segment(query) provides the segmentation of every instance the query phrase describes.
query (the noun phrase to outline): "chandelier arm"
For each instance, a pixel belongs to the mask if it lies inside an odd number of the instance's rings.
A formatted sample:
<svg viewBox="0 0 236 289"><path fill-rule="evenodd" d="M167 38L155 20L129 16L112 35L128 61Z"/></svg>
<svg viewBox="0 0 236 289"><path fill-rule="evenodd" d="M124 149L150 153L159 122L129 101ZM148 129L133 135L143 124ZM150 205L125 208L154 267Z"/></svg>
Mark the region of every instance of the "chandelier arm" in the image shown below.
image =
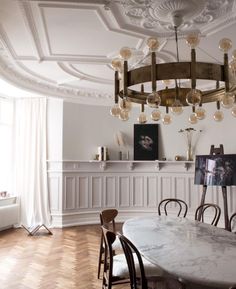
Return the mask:
<svg viewBox="0 0 236 289"><path fill-rule="evenodd" d="M225 91L228 92L229 90L229 74L228 59L228 54L226 53L224 53L224 70L225 86Z"/></svg>
<svg viewBox="0 0 236 289"><path fill-rule="evenodd" d="M124 63L123 74L123 92L125 97L127 97L128 89L128 63L125 59Z"/></svg>
<svg viewBox="0 0 236 289"><path fill-rule="evenodd" d="M152 59L151 72L152 88L152 91L155 92L156 92L156 82L157 78L156 67L156 53L154 52L153 51L151 55Z"/></svg>
<svg viewBox="0 0 236 289"><path fill-rule="evenodd" d="M194 89L196 88L196 53L195 49L191 49L191 88Z"/></svg>
<svg viewBox="0 0 236 289"><path fill-rule="evenodd" d="M116 104L118 103L119 89L120 91L119 86L119 72L117 71L115 71L115 92L114 90L115 98L115 102Z"/></svg>

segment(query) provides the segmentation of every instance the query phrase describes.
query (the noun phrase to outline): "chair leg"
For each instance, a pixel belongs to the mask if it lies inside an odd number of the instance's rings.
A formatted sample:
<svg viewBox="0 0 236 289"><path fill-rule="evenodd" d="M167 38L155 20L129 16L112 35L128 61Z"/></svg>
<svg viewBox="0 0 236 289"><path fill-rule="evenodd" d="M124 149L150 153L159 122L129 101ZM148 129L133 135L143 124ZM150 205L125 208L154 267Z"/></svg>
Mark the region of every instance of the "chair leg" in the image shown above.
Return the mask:
<svg viewBox="0 0 236 289"><path fill-rule="evenodd" d="M100 247L99 252L98 267L98 273L97 277L99 280L100 276L101 268L101 264L103 263L102 259L103 251L103 236L101 236Z"/></svg>

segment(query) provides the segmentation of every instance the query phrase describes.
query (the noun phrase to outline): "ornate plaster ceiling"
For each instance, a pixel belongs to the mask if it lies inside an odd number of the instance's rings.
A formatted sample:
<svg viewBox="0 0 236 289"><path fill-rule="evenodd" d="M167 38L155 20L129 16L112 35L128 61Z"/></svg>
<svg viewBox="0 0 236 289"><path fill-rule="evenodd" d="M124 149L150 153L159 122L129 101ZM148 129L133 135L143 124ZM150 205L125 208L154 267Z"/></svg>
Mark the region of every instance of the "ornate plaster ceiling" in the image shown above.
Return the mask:
<svg viewBox="0 0 236 289"><path fill-rule="evenodd" d="M187 31L198 30L202 34L201 42L197 51L197 59L201 61L222 63L222 54L218 49L218 43L221 38L226 37L231 38L236 49L236 0L149 0L99 0L83 1L75 0L67 1L59 0L55 1L47 0L42 1L34 0L0 0L0 73L3 78L22 88L44 94L89 104L110 105L113 99L113 71L110 64L113 57L117 56L120 48L127 45L132 48L134 56L131 65L136 65L148 62L146 44L147 37L158 36L161 44L158 54L158 62L176 61L172 25L172 18L173 14L181 15L183 19L179 34L180 61L190 59L190 52L182 37Z"/></svg>

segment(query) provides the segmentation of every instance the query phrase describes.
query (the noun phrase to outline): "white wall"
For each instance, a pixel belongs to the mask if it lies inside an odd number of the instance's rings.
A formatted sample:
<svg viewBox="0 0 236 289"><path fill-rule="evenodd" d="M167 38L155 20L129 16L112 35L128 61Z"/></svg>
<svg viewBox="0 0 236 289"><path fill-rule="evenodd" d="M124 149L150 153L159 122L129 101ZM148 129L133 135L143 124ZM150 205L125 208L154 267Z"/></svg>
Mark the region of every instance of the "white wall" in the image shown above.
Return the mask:
<svg viewBox="0 0 236 289"><path fill-rule="evenodd" d="M139 112L139 108L133 108L130 120L125 123L109 115L110 107L92 106L64 102L63 131L63 160L88 160L93 158L97 151L97 146L107 146L109 150L110 159L118 159L118 153L119 149L114 141L114 133L121 131L125 135L127 146L124 151L129 150L131 160L133 157L133 124L138 122L136 120ZM186 156L186 144L184 136L177 132L182 128L193 127L203 132L196 132L194 138L196 145L195 154L208 154L210 149L210 145L213 144L217 147L222 143L224 146L225 153L236 153L236 139L234 129L236 122L236 118L230 115L230 110L223 109L225 117L223 121L219 123L215 122L212 116L216 109L216 105L213 103L204 106L208 112L207 118L196 125L191 125L187 120L190 113L190 108L185 108L184 114L177 117L173 117L173 123L168 126L160 124L159 129L159 159L165 157L169 160L173 160L176 155Z"/></svg>
<svg viewBox="0 0 236 289"><path fill-rule="evenodd" d="M62 152L63 150L62 145L63 147L63 101L59 99L51 98L49 99L48 100L47 127L48 134L47 139L48 137L48 156L47 158L51 160L62 160L63 158Z"/></svg>

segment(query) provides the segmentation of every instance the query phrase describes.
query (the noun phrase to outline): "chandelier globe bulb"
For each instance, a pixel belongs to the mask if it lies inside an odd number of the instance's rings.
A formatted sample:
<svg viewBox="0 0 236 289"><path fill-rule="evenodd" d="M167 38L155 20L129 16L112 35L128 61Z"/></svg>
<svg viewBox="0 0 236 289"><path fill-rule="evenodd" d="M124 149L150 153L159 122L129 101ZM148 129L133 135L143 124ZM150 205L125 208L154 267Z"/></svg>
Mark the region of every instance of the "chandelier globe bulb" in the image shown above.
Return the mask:
<svg viewBox="0 0 236 289"><path fill-rule="evenodd" d="M147 46L148 46L150 51L152 52L156 51L159 47L159 43L158 39L154 37L151 37L147 39Z"/></svg>
<svg viewBox="0 0 236 289"><path fill-rule="evenodd" d="M217 110L214 114L214 116L213 116L215 121L219 122L223 120L224 116L222 111L221 110Z"/></svg>
<svg viewBox="0 0 236 289"><path fill-rule="evenodd" d="M183 107L181 102L179 101L181 100L176 99L172 105L171 107L171 111L174 115L178 115L182 114L183 110Z"/></svg>
<svg viewBox="0 0 236 289"><path fill-rule="evenodd" d="M236 103L233 107L231 112L232 116L236 117Z"/></svg>
<svg viewBox="0 0 236 289"><path fill-rule="evenodd" d="M123 121L127 121L129 118L129 112L125 110L121 109L119 116L119 119Z"/></svg>
<svg viewBox="0 0 236 289"><path fill-rule="evenodd" d="M115 117L119 117L121 109L120 108L118 104L114 104L114 106L112 106L110 110L110 114Z"/></svg>
<svg viewBox="0 0 236 289"><path fill-rule="evenodd" d="M195 113L191 113L189 117L189 120L190 124L196 124L198 121L197 114Z"/></svg>
<svg viewBox="0 0 236 289"><path fill-rule="evenodd" d="M196 109L195 114L196 112L196 116L198 120L202 120L205 119L206 115L206 112L204 108L200 106Z"/></svg>
<svg viewBox="0 0 236 289"><path fill-rule="evenodd" d="M158 108L161 103L161 98L158 92L155 91L153 92L147 96L146 102L149 107L152 108Z"/></svg>
<svg viewBox="0 0 236 289"><path fill-rule="evenodd" d="M187 45L191 47L191 49L195 49L198 45L200 41L200 38L198 33L194 32L189 34L186 36L186 43L189 44Z"/></svg>
<svg viewBox="0 0 236 289"><path fill-rule="evenodd" d="M130 48L128 47L123 47L121 48L119 54L120 52L120 57L124 60L126 61L131 58L132 54L132 52Z"/></svg>
<svg viewBox="0 0 236 289"><path fill-rule="evenodd" d="M228 109L233 107L235 99L235 97L233 93L231 92L226 92L222 98L221 100L221 104L223 107Z"/></svg>
<svg viewBox="0 0 236 289"><path fill-rule="evenodd" d="M154 121L159 121L161 118L161 111L158 109L154 109L151 114L151 119Z"/></svg>
<svg viewBox="0 0 236 289"><path fill-rule="evenodd" d="M145 113L143 112L141 112L138 118L139 119L137 119L140 124L143 124L147 122L147 117Z"/></svg>
<svg viewBox="0 0 236 289"><path fill-rule="evenodd" d="M231 40L227 38L224 38L220 40L219 43L219 49L225 53L227 53L232 47L232 42Z"/></svg>
<svg viewBox="0 0 236 289"><path fill-rule="evenodd" d="M171 124L172 120L171 116L167 113L167 115L166 113L162 119L162 123L165 125L167 125Z"/></svg>
<svg viewBox="0 0 236 289"><path fill-rule="evenodd" d="M127 112L131 111L132 107L132 105L131 101L126 98L122 98L124 99L120 100L119 105L120 109L125 111L129 111Z"/></svg>
<svg viewBox="0 0 236 289"><path fill-rule="evenodd" d="M201 91L197 89L192 89L187 93L186 97L186 101L188 105L190 105L195 106L200 104L201 100Z"/></svg>
<svg viewBox="0 0 236 289"><path fill-rule="evenodd" d="M121 71L122 69L122 63L120 59L121 58L114 58L111 63L112 66L115 71Z"/></svg>

